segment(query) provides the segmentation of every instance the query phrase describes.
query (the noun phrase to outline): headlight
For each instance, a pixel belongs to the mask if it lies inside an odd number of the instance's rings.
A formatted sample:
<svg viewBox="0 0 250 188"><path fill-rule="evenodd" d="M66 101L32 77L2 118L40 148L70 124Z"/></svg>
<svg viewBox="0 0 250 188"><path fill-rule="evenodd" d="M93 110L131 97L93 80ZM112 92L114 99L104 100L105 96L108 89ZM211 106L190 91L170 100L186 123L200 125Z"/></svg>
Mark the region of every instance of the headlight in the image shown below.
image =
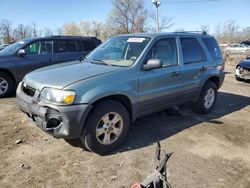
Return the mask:
<svg viewBox="0 0 250 188"><path fill-rule="evenodd" d="M40 96L40 98L42 101L54 103L60 105L68 105L73 103L76 95L77 94L73 91L67 91L61 90L50 88L44 88L41 93Z"/></svg>

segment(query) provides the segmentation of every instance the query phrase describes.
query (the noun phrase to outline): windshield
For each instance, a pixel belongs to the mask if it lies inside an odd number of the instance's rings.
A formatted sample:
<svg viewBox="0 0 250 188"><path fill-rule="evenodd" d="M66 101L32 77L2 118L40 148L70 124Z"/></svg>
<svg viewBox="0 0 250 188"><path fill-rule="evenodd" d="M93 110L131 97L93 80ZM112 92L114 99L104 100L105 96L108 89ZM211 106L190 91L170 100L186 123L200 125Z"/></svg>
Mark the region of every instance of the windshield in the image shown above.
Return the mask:
<svg viewBox="0 0 250 188"><path fill-rule="evenodd" d="M118 36L120 37L115 37L110 39L101 45L89 55L87 57L88 60L93 63L94 63L117 66L122 66L127 67L132 65L138 58L148 43L150 39L148 38L142 37L122 36Z"/></svg>
<svg viewBox="0 0 250 188"><path fill-rule="evenodd" d="M0 52L0 56L3 55L10 55L17 51L19 49L26 44L26 41L19 41L15 43L8 46L2 50Z"/></svg>

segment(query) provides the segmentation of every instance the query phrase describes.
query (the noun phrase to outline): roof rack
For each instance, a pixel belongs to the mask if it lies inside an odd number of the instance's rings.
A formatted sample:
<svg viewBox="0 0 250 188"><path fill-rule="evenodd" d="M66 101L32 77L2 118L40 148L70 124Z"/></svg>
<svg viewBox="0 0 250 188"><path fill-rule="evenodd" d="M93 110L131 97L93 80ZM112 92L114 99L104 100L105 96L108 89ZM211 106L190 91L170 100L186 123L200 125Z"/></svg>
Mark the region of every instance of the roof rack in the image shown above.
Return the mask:
<svg viewBox="0 0 250 188"><path fill-rule="evenodd" d="M82 38L94 38L96 37L84 36L80 36L82 35L77 36L69 35L51 35L53 36L49 36L52 37L58 38L63 37L61 38L66 37L77 38L81 37Z"/></svg>
<svg viewBox="0 0 250 188"><path fill-rule="evenodd" d="M207 32L205 31L178 31L173 33L198 33L203 35L207 35Z"/></svg>

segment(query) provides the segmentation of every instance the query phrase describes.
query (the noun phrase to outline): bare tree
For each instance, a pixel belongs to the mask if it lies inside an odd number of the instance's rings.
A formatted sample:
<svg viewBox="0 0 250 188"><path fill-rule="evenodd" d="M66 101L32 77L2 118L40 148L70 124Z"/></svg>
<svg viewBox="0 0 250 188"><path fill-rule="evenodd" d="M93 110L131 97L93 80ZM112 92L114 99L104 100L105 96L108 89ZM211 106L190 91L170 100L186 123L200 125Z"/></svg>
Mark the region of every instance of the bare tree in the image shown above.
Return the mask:
<svg viewBox="0 0 250 188"><path fill-rule="evenodd" d="M159 16L159 31L165 31L169 29L174 25L173 18L163 16ZM147 31L152 32L157 32L157 28L155 26L156 21L156 17L154 12L150 12L148 18L149 16L148 23L149 21L148 26L148 27Z"/></svg>
<svg viewBox="0 0 250 188"><path fill-rule="evenodd" d="M145 29L145 24L147 16L147 9L146 11L144 0L114 0L112 1L113 5L113 8L110 15L108 24L113 28L113 34L126 33L139 32L143 32Z"/></svg>
<svg viewBox="0 0 250 188"><path fill-rule="evenodd" d="M98 39L101 35L101 33L103 26L104 25L100 22L94 21L93 19L92 24L92 32L93 36L97 37Z"/></svg>
<svg viewBox="0 0 250 188"><path fill-rule="evenodd" d="M83 20L80 22L80 26L81 34L85 36L90 36L91 35L92 25L90 21L88 20Z"/></svg>
<svg viewBox="0 0 250 188"><path fill-rule="evenodd" d="M1 19L3 20L0 20L0 36L1 40L5 43L11 43L13 40L11 36L12 29L12 25L10 21L5 19Z"/></svg>
<svg viewBox="0 0 250 188"><path fill-rule="evenodd" d="M63 28L59 27L55 30L55 34L58 35L63 35L64 33Z"/></svg>
<svg viewBox="0 0 250 188"><path fill-rule="evenodd" d="M30 26L31 32L32 37L37 37L39 34L39 32L37 28L35 23L33 21L33 24L32 22Z"/></svg>
<svg viewBox="0 0 250 188"><path fill-rule="evenodd" d="M45 36L52 36L53 34L53 32L50 28L46 27L45 29L44 27L43 34Z"/></svg>
<svg viewBox="0 0 250 188"><path fill-rule="evenodd" d="M247 27L242 30L242 34L243 40L250 40L250 26L248 27Z"/></svg>
<svg viewBox="0 0 250 188"><path fill-rule="evenodd" d="M242 36L242 32L239 31L239 26L237 24L234 20L228 20L228 21L223 23L219 23L215 28L215 34L220 43L232 43L241 42L242 39L241 34Z"/></svg>
<svg viewBox="0 0 250 188"><path fill-rule="evenodd" d="M81 34L80 29L78 25L76 23L72 22L73 23L68 23L63 25L64 34L69 35L74 35L72 36L76 35L80 35Z"/></svg>
<svg viewBox="0 0 250 188"><path fill-rule="evenodd" d="M13 33L13 37L17 42L17 40L21 40L25 38L28 38L33 36L32 33L32 29L29 25L25 26L24 24L20 24L14 29Z"/></svg>

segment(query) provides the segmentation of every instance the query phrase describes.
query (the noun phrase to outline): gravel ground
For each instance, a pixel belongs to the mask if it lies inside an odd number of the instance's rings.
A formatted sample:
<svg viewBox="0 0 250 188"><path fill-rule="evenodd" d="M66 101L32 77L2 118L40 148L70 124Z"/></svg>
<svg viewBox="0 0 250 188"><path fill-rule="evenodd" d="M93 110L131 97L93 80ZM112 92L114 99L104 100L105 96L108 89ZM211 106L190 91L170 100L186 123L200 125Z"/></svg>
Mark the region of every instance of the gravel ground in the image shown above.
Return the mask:
<svg viewBox="0 0 250 188"><path fill-rule="evenodd" d="M153 170L154 142L161 141L162 147L174 153L168 163L169 180L173 187L177 188L194 187L227 187L250 188L250 83L238 82L234 79L234 67L228 66L226 78L223 86L219 91L217 103L213 112L207 115L197 115L187 106L180 107L181 115L171 115L165 111L159 112L137 120L126 142L115 152L106 156L102 156L82 150L80 141L67 142L62 139L56 139L45 133L28 121L24 115L19 111L14 97L4 99L0 99L0 187L96 187L128 187L135 182L139 182Z"/></svg>

